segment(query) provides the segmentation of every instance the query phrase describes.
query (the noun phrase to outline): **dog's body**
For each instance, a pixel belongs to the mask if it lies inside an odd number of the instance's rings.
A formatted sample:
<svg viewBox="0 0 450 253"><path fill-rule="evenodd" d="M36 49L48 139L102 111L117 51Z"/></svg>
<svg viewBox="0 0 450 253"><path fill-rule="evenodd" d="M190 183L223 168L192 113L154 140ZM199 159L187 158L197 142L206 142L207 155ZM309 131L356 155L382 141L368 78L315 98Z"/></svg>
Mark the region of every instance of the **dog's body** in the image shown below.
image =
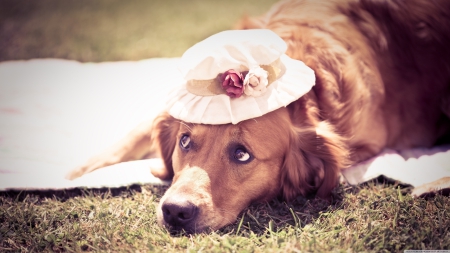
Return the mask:
<svg viewBox="0 0 450 253"><path fill-rule="evenodd" d="M73 178L95 169L115 163L141 158L156 149L164 160L165 168L151 173L163 179L173 179L172 185L161 200L157 219L163 224L176 230L182 229L193 232L219 228L235 220L239 212L252 202L266 200L280 195L289 200L298 195L315 194L323 198L329 198L331 190L336 186L341 169L376 155L384 148L402 149L416 147L428 147L450 140L450 1L417 1L380 1L362 0L332 1L300 0L279 2L263 17L243 20L239 28L267 28L277 33L288 45L287 54L292 58L301 60L315 71L316 83L311 91L285 108L278 109L259 118L248 120L235 125L204 125L181 122L163 112L153 123L145 123L110 150L92 159L85 165L73 171L69 177Z"/></svg>

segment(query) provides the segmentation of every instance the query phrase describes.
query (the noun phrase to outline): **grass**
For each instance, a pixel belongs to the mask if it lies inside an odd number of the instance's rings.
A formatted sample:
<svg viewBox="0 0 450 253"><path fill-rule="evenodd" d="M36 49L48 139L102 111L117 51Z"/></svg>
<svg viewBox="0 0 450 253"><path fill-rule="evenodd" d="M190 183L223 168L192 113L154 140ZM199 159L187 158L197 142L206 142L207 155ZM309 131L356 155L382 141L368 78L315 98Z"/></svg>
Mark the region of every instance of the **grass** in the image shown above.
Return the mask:
<svg viewBox="0 0 450 253"><path fill-rule="evenodd" d="M156 224L155 207L166 188L147 185L113 189L82 189L63 191L9 191L0 193L0 252L78 251L147 252L319 252L327 251L365 252L401 252L407 249L450 249L450 198L442 195L413 199L410 194L411 188L383 181L374 181L355 187L341 185L334 193L334 201L329 203L316 199L307 199L300 197L289 203L278 200L252 205L241 213L234 223L218 231L195 235L172 235ZM218 31L231 28L244 13L255 15L265 12L273 1L250 1L232 0L228 1L138 0L63 0L1 0L0 5L0 61L50 57L71 59L87 62L127 60L137 60L152 57L178 57L192 44Z"/></svg>
<svg viewBox="0 0 450 253"><path fill-rule="evenodd" d="M373 252L400 252L407 249L450 249L450 201L448 197L439 195L426 199L413 199L409 193L410 188L401 188L395 185L376 182L371 182L362 186L354 187L341 186L334 192L335 202L330 203L317 199L308 199L300 197L289 203L277 200L266 203L255 204L244 210L234 223L220 230L209 233L193 235L171 235L164 229L156 225L155 206L166 188L147 185L116 189L98 189L49 192L5 192L0 194L0 250L4 252L11 251L30 251L34 252L49 251L87 251L218 252L297 252L301 251L316 252L332 251Z"/></svg>

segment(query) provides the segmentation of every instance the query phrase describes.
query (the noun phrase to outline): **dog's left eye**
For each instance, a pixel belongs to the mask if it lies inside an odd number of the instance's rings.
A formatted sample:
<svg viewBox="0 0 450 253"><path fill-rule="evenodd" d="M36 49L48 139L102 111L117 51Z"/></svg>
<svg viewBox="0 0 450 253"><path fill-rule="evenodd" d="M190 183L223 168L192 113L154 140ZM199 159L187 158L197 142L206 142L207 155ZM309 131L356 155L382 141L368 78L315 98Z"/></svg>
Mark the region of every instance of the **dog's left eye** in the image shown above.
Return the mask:
<svg viewBox="0 0 450 253"><path fill-rule="evenodd" d="M180 140L180 145L183 149L188 150L190 148L191 144L191 140L189 135L183 135Z"/></svg>
<svg viewBox="0 0 450 253"><path fill-rule="evenodd" d="M239 161L241 162L245 162L249 161L251 157L250 155L245 149L241 148L237 148L234 153L234 158Z"/></svg>

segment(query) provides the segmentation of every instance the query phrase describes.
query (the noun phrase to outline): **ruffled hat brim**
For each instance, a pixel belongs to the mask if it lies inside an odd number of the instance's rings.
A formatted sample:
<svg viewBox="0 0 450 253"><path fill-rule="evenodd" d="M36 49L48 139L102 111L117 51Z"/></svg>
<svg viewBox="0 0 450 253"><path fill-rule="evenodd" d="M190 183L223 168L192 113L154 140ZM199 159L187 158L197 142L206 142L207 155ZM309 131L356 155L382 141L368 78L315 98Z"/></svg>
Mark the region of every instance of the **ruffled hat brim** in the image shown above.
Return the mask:
<svg viewBox="0 0 450 253"><path fill-rule="evenodd" d="M224 94L209 96L200 96L190 93L186 88L186 84L172 91L167 102L167 110L170 115L180 120L192 123L205 124L236 124L242 121L258 117L280 108L285 107L311 90L315 83L315 76L313 70L300 61L291 59L287 55L283 54L280 59L284 66L284 73L267 87L267 91L259 97L246 96L242 96L238 98L232 98Z"/></svg>

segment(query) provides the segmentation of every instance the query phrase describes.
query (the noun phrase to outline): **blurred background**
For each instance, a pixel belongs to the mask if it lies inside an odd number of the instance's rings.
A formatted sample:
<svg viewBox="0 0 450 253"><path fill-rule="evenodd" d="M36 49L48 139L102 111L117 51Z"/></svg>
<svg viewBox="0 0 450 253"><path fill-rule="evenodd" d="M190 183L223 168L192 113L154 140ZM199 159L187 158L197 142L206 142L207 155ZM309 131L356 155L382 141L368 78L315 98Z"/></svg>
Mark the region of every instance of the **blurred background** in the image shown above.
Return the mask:
<svg viewBox="0 0 450 253"><path fill-rule="evenodd" d="M33 58L61 58L89 62L136 60L158 57L180 57L184 51L197 42L219 31L230 29L245 15L253 16L265 13L276 0L230 0L224 1L210 0L31 0L0 0L0 61L32 59Z"/></svg>

